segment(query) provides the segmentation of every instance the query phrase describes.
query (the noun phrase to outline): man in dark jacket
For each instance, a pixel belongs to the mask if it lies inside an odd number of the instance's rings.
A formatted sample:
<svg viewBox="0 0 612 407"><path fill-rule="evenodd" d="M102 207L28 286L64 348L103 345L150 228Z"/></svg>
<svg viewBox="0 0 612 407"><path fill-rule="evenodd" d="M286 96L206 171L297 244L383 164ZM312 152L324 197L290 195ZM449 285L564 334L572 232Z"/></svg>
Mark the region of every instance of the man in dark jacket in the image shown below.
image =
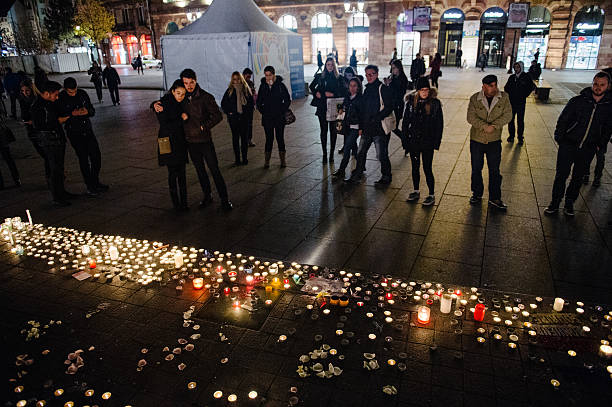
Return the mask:
<svg viewBox="0 0 612 407"><path fill-rule="evenodd" d="M504 88L509 97L512 110L512 119L508 125L509 136L507 139L508 142L514 142L515 132L515 116L517 123L518 144L523 144L524 140L524 118L527 98L536 87L530 77L524 70L523 61L519 61L514 64L514 69L515 73L510 76Z"/></svg>
<svg viewBox="0 0 612 407"><path fill-rule="evenodd" d="M41 85L40 91L40 95L34 103L30 111L33 128L40 143L45 152L50 168L50 175L48 179L48 185L53 197L53 204L59 206L66 206L70 205L69 199L77 196L67 192L64 187L64 164L66 140L61 124L65 123L70 117L62 117L60 111L59 106L57 102L61 85L54 81L47 81Z"/></svg>
<svg viewBox="0 0 612 407"><path fill-rule="evenodd" d="M184 102L184 108L189 118L184 122L185 137L188 144L188 149L191 160L196 170L203 193L203 199L200 204L201 209L212 203L212 196L211 185L205 167L205 161L212 176L224 210L230 210L234 208L228 198L228 191L223 177L220 170L211 132L212 128L222 121L223 115L213 96L199 87L195 71L188 68L181 72L180 77L183 81L187 92ZM164 110L158 101L155 105L155 111L159 113Z"/></svg>
<svg viewBox="0 0 612 407"><path fill-rule="evenodd" d="M528 72L532 80L537 80L539 79L542 72L541 64L534 60L533 60L530 67Z"/></svg>
<svg viewBox="0 0 612 407"><path fill-rule="evenodd" d="M18 97L20 85L21 80L18 74L12 72L12 68L7 67L5 71L4 80L4 87L10 99L11 103L11 117L16 118L17 97Z"/></svg>
<svg viewBox="0 0 612 407"><path fill-rule="evenodd" d="M381 164L381 169L382 177L374 184L381 185L388 185L392 182L391 165L388 154L388 147L390 136L390 132L388 133L383 129L382 122L385 118L393 113L393 104L391 90L378 79L378 67L374 65L368 65L365 69L367 84L363 95L361 99L360 112L361 116L360 123L363 132L357 156L357 164L348 182L358 183L364 171L368 150L373 142L377 152L377 156ZM380 105L381 98L383 102L383 106Z"/></svg>
<svg viewBox="0 0 612 407"><path fill-rule="evenodd" d="M461 69L462 67L462 58L463 52L460 47L459 47L456 52L456 56L455 63L456 67Z"/></svg>
<svg viewBox="0 0 612 407"><path fill-rule="evenodd" d="M108 87L109 92L114 106L116 105L120 105L118 86L122 83L121 82L119 75L115 68L111 66L110 62L107 62L105 69L103 71L102 76L103 84Z"/></svg>
<svg viewBox="0 0 612 407"><path fill-rule="evenodd" d="M420 53L416 53L416 57L412 62L412 64L410 70L410 76L413 83L416 84L418 78L424 75L426 71L424 59L422 58L421 57Z"/></svg>
<svg viewBox="0 0 612 407"><path fill-rule="evenodd" d="M323 63L322 55L320 49L317 53L317 64L318 68L317 72L320 72L322 69L324 64Z"/></svg>
<svg viewBox="0 0 612 407"><path fill-rule="evenodd" d="M594 156L598 150L606 148L612 134L612 99L608 90L610 83L610 78L605 72L600 72L595 75L591 88L585 88L578 96L571 98L559 117L555 131L555 139L559 144L556 167L556 173L552 193L552 200L543 213L549 215L556 214L562 199L565 195L565 202L564 213L568 216L574 216L574 203L578 196L583 177ZM572 170L571 181L566 190L566 181L569 175Z"/></svg>
<svg viewBox="0 0 612 407"><path fill-rule="evenodd" d="M64 89L59 96L58 102L62 116L69 117L64 125L65 131L70 142L76 153L83 178L86 185L88 195L95 196L100 192L107 191L109 187L99 182L99 175L101 167L101 154L98 143L93 131L90 118L95 115L95 110L87 93L83 89L78 89L76 79L69 77L64 80Z"/></svg>

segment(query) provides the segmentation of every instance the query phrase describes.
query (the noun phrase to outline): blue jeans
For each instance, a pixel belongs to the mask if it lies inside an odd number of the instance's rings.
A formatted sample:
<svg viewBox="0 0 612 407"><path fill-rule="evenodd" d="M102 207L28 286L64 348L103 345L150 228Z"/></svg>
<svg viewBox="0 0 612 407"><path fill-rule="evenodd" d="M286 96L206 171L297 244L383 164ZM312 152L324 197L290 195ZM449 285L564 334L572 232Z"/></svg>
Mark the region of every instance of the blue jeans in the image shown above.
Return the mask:
<svg viewBox="0 0 612 407"><path fill-rule="evenodd" d="M344 148L343 158L340 164L339 171L345 171L348 165L350 158L351 152L355 156L357 156L357 150L358 152L357 143L357 138L359 137L358 130L354 129L350 129L348 135L344 139L344 145L343 150Z"/></svg>
<svg viewBox="0 0 612 407"><path fill-rule="evenodd" d="M374 143L377 154L377 158L381 164L381 173L383 179L391 180L392 176L391 171L391 165L388 154L388 146L390 138L390 135L384 133L381 124L377 124L377 128L372 131L364 131L362 135L357 156L357 166L353 172L352 177L359 179L365 170L365 164L370 146Z"/></svg>

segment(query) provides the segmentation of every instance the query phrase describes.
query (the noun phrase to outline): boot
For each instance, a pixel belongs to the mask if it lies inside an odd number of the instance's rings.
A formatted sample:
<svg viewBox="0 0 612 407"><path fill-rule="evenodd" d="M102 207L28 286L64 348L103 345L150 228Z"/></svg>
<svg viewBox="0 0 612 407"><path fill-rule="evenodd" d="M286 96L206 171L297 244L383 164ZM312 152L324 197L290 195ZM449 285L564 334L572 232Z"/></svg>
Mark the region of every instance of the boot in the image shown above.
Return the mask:
<svg viewBox="0 0 612 407"><path fill-rule="evenodd" d="M269 152L265 152L265 161L264 168L269 168L270 164L271 154L273 153Z"/></svg>
<svg viewBox="0 0 612 407"><path fill-rule="evenodd" d="M279 151L280 160L281 164L280 165L281 168L285 168L286 166L286 153L285 151L281 151L280 153Z"/></svg>
<svg viewBox="0 0 612 407"><path fill-rule="evenodd" d="M178 211L180 208L181 207L178 194L176 190L170 190L170 194L174 209Z"/></svg>

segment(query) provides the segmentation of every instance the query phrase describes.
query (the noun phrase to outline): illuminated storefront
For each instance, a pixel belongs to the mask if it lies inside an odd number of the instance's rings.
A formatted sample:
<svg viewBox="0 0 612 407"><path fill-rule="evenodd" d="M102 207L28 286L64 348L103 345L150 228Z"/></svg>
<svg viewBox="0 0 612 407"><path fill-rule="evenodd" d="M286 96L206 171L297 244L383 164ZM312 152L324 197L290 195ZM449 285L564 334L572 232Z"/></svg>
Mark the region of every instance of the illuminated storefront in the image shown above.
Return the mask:
<svg viewBox="0 0 612 407"><path fill-rule="evenodd" d="M411 61L415 59L416 54L420 52L420 32L416 32L412 31L413 15L413 10L409 9L399 15L397 19L396 26L397 31L396 38L396 46L398 53L398 58L402 59L404 64L407 65L411 64Z"/></svg>
<svg viewBox="0 0 612 407"><path fill-rule="evenodd" d="M312 41L313 61L317 61L317 52L320 50L323 60L332 52L333 46L332 23L330 14L320 13L314 16L311 23Z"/></svg>
<svg viewBox="0 0 612 407"><path fill-rule="evenodd" d="M440 22L440 30L438 44L438 51L442 57L442 64L445 65L455 66L457 61L457 50L461 47L463 26L465 16L462 10L455 8L447 10L442 14Z"/></svg>
<svg viewBox="0 0 612 407"><path fill-rule="evenodd" d="M348 55L352 55L352 51L355 50L357 59L360 63L367 63L368 59L369 37L369 20L367 14L360 12L356 12L349 17L347 30L348 38Z"/></svg>
<svg viewBox="0 0 612 407"><path fill-rule="evenodd" d="M535 54L539 51L539 57L538 61L544 69L545 65L547 48L549 37L551 18L550 12L544 7L538 6L534 6L529 8L529 16L526 28L522 30L517 55L517 61L522 61L527 68L535 58Z"/></svg>
<svg viewBox="0 0 612 407"><path fill-rule="evenodd" d="M504 43L506 27L507 16L505 11L498 7L491 7L485 11L481 17L480 34L479 40L478 55L483 53L487 54L487 66L494 67L502 67L505 62L503 58Z"/></svg>
<svg viewBox="0 0 612 407"><path fill-rule="evenodd" d="M573 32L570 41L567 59L565 68L574 69L595 69L597 65L597 61L604 23L604 10L596 6L583 7L574 18Z"/></svg>
<svg viewBox="0 0 612 407"><path fill-rule="evenodd" d="M119 36L116 35L111 38L111 55L113 64L128 64L127 54L124 47L123 39Z"/></svg>

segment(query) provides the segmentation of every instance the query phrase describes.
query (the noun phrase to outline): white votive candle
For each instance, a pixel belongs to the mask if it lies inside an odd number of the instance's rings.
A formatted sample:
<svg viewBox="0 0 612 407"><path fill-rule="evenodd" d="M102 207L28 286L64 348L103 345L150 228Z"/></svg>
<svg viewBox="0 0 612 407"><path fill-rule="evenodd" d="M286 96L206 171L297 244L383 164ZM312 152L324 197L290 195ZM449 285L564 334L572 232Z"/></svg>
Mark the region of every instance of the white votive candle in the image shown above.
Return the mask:
<svg viewBox="0 0 612 407"><path fill-rule="evenodd" d="M558 312L562 311L564 305L564 301L562 298L558 297L554 299L553 310Z"/></svg>
<svg viewBox="0 0 612 407"><path fill-rule="evenodd" d="M446 314L450 313L452 304L452 296L449 294L444 293L440 299L440 310L441 312Z"/></svg>

